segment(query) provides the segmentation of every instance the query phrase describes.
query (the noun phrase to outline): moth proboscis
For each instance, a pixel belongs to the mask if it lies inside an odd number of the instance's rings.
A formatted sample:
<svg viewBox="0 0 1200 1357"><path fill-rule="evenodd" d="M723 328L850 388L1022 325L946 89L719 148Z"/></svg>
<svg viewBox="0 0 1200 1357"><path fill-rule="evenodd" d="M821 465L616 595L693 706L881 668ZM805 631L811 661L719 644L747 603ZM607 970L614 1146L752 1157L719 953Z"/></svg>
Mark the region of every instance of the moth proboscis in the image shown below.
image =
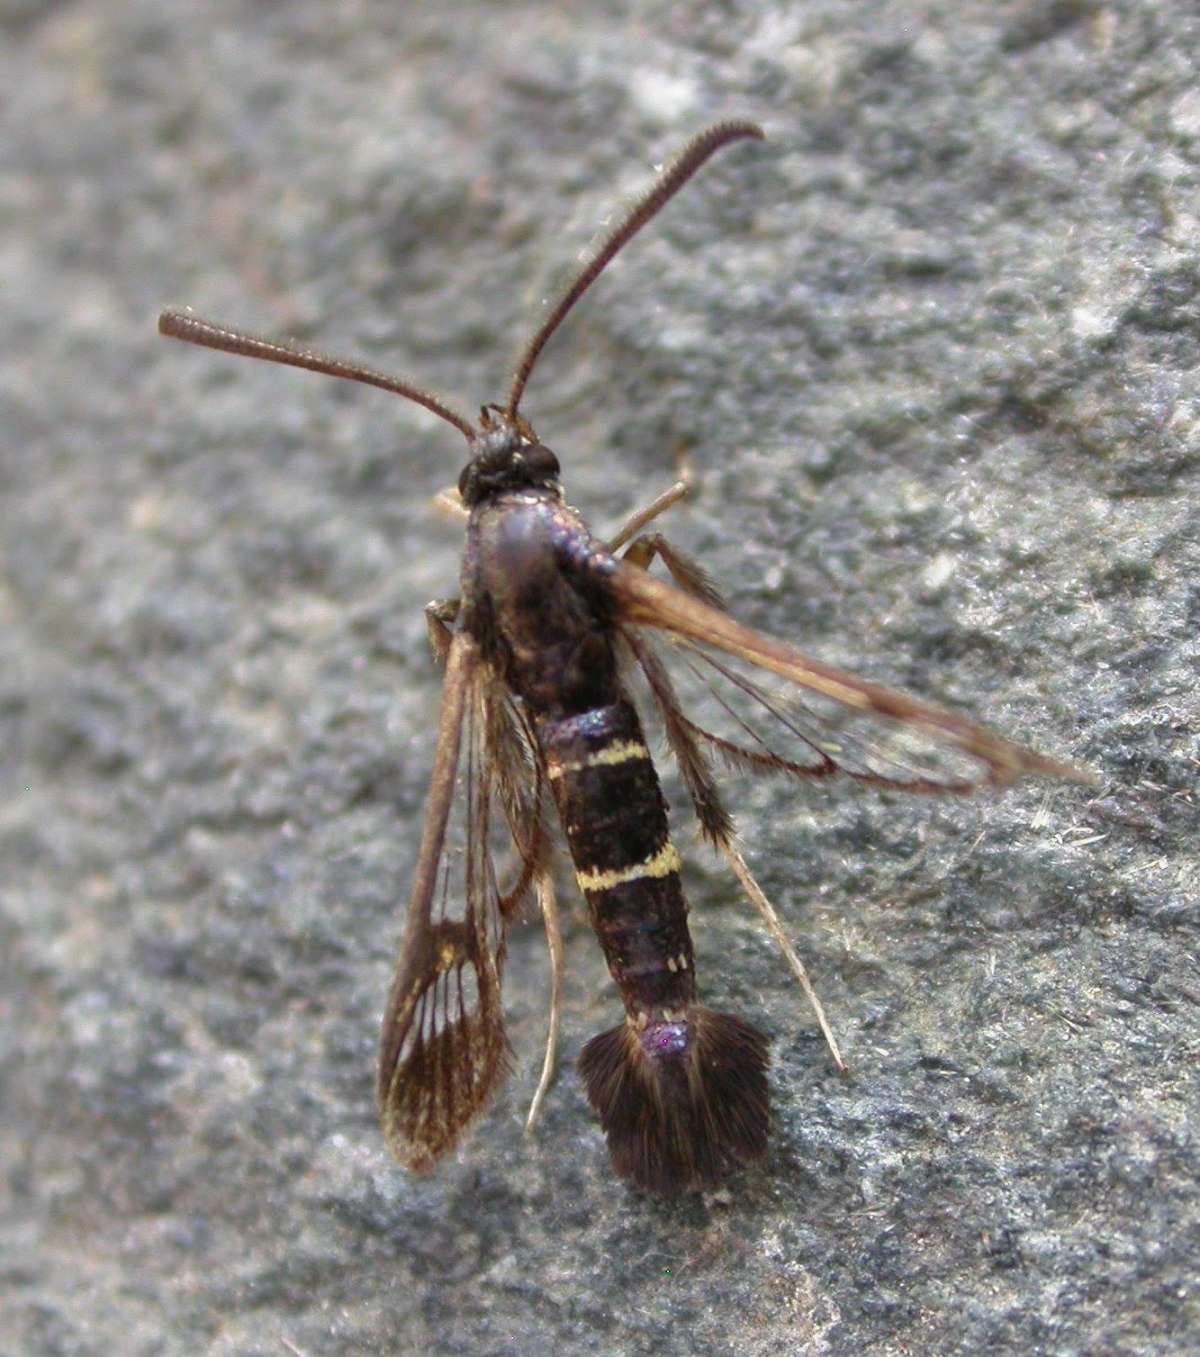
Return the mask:
<svg viewBox="0 0 1200 1357"><path fill-rule="evenodd" d="M422 405L465 435L470 456L457 485L468 522L459 598L426 609L434 651L444 663L443 697L432 779L403 940L383 1025L377 1091L386 1141L403 1165L424 1171L455 1146L489 1100L509 1065L500 991L508 925L523 903L536 896L546 922L552 965L550 1035L531 1123L553 1072L563 969L552 870L548 805L553 800L589 913L625 1007L625 1020L587 1043L579 1063L617 1171L645 1190L664 1195L706 1187L767 1150L767 1037L745 1020L700 1006L678 854L670 838L664 800L626 677L640 673L692 801L702 834L722 854L781 946L811 1003L836 1063L844 1063L803 965L739 851L710 763L713 754L738 767L805 778L842 774L873 786L963 793L1033 774L1090 782L1090 773L1015 744L950 711L819 662L732 619L702 568L646 526L687 491L681 479L605 543L562 498L558 461L519 409L526 386L545 343L618 251L725 145L764 136L753 122L718 122L695 136L625 213L575 275L522 353L506 403L484 406L476 423L413 383L285 341L268 340L169 308L158 321L163 335L381 387ZM675 690L680 668L708 689L729 727L720 734L686 715ZM497 880L491 845L497 811L515 850L516 880L504 891ZM463 851L448 850L448 827L458 799L465 824ZM653 648L655 635L671 641L674 671ZM647 573L658 557L673 583ZM783 695L763 688L770 676L783 681Z"/></svg>

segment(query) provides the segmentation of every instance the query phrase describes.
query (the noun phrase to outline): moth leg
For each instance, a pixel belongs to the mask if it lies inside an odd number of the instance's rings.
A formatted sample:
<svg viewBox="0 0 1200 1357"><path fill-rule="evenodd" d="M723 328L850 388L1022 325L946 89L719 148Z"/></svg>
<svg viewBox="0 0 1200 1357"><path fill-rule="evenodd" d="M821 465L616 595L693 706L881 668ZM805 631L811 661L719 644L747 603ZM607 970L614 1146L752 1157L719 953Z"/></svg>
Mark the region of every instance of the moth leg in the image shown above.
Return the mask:
<svg viewBox="0 0 1200 1357"><path fill-rule="evenodd" d="M424 610L429 644L435 660L439 664L444 664L453 635L452 627L460 609L460 599L435 600L426 605Z"/></svg>
<svg viewBox="0 0 1200 1357"><path fill-rule="evenodd" d="M647 505L633 514L621 529L607 544L609 551L614 553L640 533L643 528L670 508L689 493L691 486L690 478L685 471L679 480L658 495Z"/></svg>
<svg viewBox="0 0 1200 1357"><path fill-rule="evenodd" d="M732 839L735 831L733 819L724 805L708 759L689 730L668 672L650 643L633 630L621 634L643 672L657 707L669 745L688 790L704 838L715 846Z"/></svg>
<svg viewBox="0 0 1200 1357"><path fill-rule="evenodd" d="M682 590L712 607L726 611L727 605L713 579L699 563L675 547L661 533L638 535L625 552L622 559L646 570L656 556L661 559L675 582Z"/></svg>
<svg viewBox="0 0 1200 1357"><path fill-rule="evenodd" d="M446 517L458 521L464 522L470 517L470 512L463 503L457 487L447 487L437 493L431 502L436 511Z"/></svg>
<svg viewBox="0 0 1200 1357"><path fill-rule="evenodd" d="M677 480L642 509L634 513L617 534L607 544L609 552L615 553L639 534L647 525L682 499L690 492L693 482L685 446L681 444L676 453Z"/></svg>
<svg viewBox="0 0 1200 1357"><path fill-rule="evenodd" d="M526 1119L526 1131L531 1133L539 1120L544 1100L552 1082L556 1066L558 1040L561 1018L561 1000L564 965L564 954L553 880L550 871L544 870L538 875L537 892L544 920L552 970L550 1011L546 1050L542 1072Z"/></svg>
<svg viewBox="0 0 1200 1357"><path fill-rule="evenodd" d="M642 530L689 493L693 483L685 452L681 450L677 455L678 480L640 510L636 512L607 544L608 550L614 554L628 543L623 559L646 570L657 555L661 559L677 585L686 592L719 609L726 610L725 602L712 579L702 567L658 533L644 534Z"/></svg>
<svg viewBox="0 0 1200 1357"><path fill-rule="evenodd" d="M624 637L645 675L663 721L666 735L691 796L704 837L724 854L747 897L758 911L797 979L808 1001L838 1069L844 1072L847 1068L822 1006L800 958L787 935L775 911L753 877L735 843L734 823L721 802L708 762L683 719L669 674L653 650L633 632L626 632Z"/></svg>
<svg viewBox="0 0 1200 1357"><path fill-rule="evenodd" d="M724 839L717 842L748 898L758 911L766 926L784 955L810 1005L837 1068L844 1073L847 1068L820 1001L799 956L792 945L775 911L751 874L741 854L730 839Z"/></svg>

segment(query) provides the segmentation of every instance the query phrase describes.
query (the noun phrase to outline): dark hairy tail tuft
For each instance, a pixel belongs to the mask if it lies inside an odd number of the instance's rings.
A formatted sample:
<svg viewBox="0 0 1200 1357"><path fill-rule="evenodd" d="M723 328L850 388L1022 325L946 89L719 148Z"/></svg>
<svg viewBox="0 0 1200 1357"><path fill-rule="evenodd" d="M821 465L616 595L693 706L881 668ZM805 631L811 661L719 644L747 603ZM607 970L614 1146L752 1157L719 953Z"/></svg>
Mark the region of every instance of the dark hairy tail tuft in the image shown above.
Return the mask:
<svg viewBox="0 0 1200 1357"><path fill-rule="evenodd" d="M763 1156L767 1148L768 1112L768 1038L741 1018L691 1006L684 1021L653 1023L638 1032L627 1022L590 1040L579 1059L590 1101L604 1128L615 1170L643 1190L661 1197L712 1186L737 1164Z"/></svg>

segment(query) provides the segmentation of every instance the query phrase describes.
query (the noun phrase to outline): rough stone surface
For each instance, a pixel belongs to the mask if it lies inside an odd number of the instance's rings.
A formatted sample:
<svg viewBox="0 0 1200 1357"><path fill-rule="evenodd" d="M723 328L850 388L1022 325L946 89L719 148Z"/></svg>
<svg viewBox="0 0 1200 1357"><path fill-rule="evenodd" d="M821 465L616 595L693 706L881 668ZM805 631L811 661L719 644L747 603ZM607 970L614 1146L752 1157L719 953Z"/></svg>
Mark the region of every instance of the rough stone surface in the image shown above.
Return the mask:
<svg viewBox="0 0 1200 1357"><path fill-rule="evenodd" d="M5 277L0 468L0 1168L0 1352L6 1354L602 1354L609 1357L803 1353L1174 1354L1198 1349L1196 844L1200 273L1197 264L1200 21L1192 3L793 3L415 4L158 0L9 1L1 9L0 256ZM704 994L773 1033L771 1159L704 1199L654 1205L617 1184L569 1064L532 1141L520 1129L542 1045L546 965L536 926L514 935L506 996L518 1071L465 1150L430 1179L410 1180L386 1158L372 1108L374 1045L419 828L438 702L420 605L455 590L457 530L428 509L462 460L456 433L386 395L159 341L153 317L167 301L410 372L467 408L500 394L520 336L614 205L696 127L730 114L761 118L771 140L729 151L616 265L546 354L525 406L565 464L572 500L605 525L670 480L676 450L689 446L701 491L669 529L708 563L744 618L835 661L970 710L1003 730L1101 771L1101 790L1034 785L995 799L950 802L732 779L748 853L804 951L854 1068L835 1074L786 970L724 873L696 845L688 872ZM577 908L568 921L567 1057L618 1012L598 951Z"/></svg>

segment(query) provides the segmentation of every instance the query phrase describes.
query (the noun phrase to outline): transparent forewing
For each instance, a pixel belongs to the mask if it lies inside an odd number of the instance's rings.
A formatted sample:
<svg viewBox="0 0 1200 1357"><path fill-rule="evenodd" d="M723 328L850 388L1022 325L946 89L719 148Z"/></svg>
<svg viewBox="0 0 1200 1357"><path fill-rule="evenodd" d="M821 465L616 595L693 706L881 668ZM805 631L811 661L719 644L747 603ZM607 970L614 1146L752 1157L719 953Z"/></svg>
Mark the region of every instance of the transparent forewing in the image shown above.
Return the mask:
<svg viewBox="0 0 1200 1357"><path fill-rule="evenodd" d="M485 753L489 779L500 814L490 816L490 844L501 869L499 908L504 919L510 919L531 899L538 868L544 864L550 847L545 820L545 779L536 741L526 716L500 680L489 676L482 688Z"/></svg>
<svg viewBox="0 0 1200 1357"><path fill-rule="evenodd" d="M673 637L661 649L679 704L678 719L698 745L734 768L812 778L838 774L879 786L913 791L966 793L989 781L990 765L920 726L844 705L836 699L790 685L748 662Z"/></svg>
<svg viewBox="0 0 1200 1357"><path fill-rule="evenodd" d="M508 1058L500 995L507 917L534 875L534 865L525 858L541 845L540 790L535 764L516 762L514 714L468 637L457 635L447 658L441 722L425 825L403 945L384 1021L380 1059L379 1098L384 1133L395 1156L410 1169L425 1170L457 1143L506 1073ZM505 827L504 839L515 846L515 887L505 896L498 885L492 850L498 825Z"/></svg>
<svg viewBox="0 0 1200 1357"><path fill-rule="evenodd" d="M966 791L984 784L1003 785L1030 773L1092 782L1091 774L1008 741L961 715L823 663L782 642L747 627L703 601L658 580L633 564L616 560L606 567L606 580L625 623L666 633L688 663L680 669L699 703L700 717L684 706L697 740L718 749L733 762L806 776L841 773L880 785L928 791Z"/></svg>

